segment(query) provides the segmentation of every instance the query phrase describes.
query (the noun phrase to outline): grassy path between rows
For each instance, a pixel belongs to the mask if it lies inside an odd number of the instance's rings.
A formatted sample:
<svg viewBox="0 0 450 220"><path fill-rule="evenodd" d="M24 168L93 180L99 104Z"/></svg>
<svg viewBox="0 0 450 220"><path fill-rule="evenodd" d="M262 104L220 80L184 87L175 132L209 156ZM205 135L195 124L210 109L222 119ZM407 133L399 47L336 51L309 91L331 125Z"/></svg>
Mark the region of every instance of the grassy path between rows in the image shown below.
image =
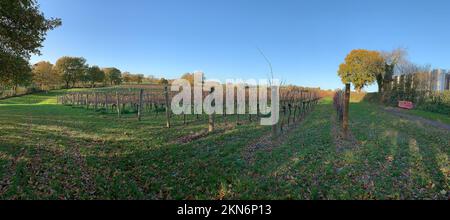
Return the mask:
<svg viewBox="0 0 450 220"><path fill-rule="evenodd" d="M245 158L247 148L254 140L270 133L270 128L252 124L219 126L220 132L186 143L176 142L181 138L203 131L207 123L192 123L184 127L180 123L170 130L163 129L164 117L147 116L139 123L132 115L117 119L115 115L95 113L85 109L56 105L55 98L56 93L34 95L0 101L0 199L7 199L404 199L447 199L449 195L449 175L450 133L386 114L365 103L353 103L351 110L351 129L356 142L348 146L335 146L347 143L336 141L334 131L337 126L330 100L323 100L310 115L283 140L280 145L255 151L250 164Z"/></svg>

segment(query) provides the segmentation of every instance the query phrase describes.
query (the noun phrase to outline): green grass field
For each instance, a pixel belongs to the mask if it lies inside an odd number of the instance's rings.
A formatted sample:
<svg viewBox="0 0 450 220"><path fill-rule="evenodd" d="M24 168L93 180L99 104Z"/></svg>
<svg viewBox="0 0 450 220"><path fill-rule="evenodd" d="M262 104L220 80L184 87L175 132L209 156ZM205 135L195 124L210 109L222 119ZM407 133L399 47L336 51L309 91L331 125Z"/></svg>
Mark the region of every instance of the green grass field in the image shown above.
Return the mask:
<svg viewBox="0 0 450 220"><path fill-rule="evenodd" d="M278 143L253 148L255 141L270 134L271 128L249 123L238 126L234 123L221 123L216 133L190 141L180 141L208 129L205 121L193 122L183 127L181 119L176 121L173 128L166 129L163 115L146 115L140 123L132 113L119 119L113 114L103 114L84 109L56 104L56 96L64 91L0 100L0 199L449 199L450 185L450 132L423 125L393 116L368 103L353 103L351 107L351 129L354 141L340 141L336 134L338 129L330 99L323 99L311 114Z"/></svg>
<svg viewBox="0 0 450 220"><path fill-rule="evenodd" d="M413 110L408 111L408 113L428 119L438 121L446 124L450 124L450 115L445 115L437 113L424 111L422 110L415 109Z"/></svg>

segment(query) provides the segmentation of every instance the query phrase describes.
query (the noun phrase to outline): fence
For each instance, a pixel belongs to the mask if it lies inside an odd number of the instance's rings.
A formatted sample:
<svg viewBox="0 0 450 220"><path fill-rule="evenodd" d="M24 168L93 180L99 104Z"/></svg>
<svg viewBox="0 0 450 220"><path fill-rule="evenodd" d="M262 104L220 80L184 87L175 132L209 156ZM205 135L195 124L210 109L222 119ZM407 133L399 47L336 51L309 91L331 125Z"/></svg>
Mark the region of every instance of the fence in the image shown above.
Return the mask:
<svg viewBox="0 0 450 220"><path fill-rule="evenodd" d="M58 97L58 103L63 105L81 107L98 111L117 114L119 118L124 114L128 113L132 113L136 115L137 120L141 120L146 115L150 116L152 115L165 114L165 123L167 128L172 127L172 121L176 120L173 116L171 109L172 98L178 93L171 92L169 86L159 85L146 86L138 86L131 88L123 88L95 89L88 91L70 92ZM320 98L318 92L301 88L280 88L280 120L277 126L281 132L286 127L304 118L306 114L312 110ZM257 115L250 113L248 94L248 88L246 88L246 110L244 115L234 114L236 122L239 125L245 121L252 122L260 118L269 116L261 114L258 103ZM216 117L221 117L223 122L227 122L227 111L224 110L222 115L208 115L208 129L210 132L214 131L216 121ZM207 116L203 115L195 114L195 120L202 120ZM184 125L188 124L187 117L184 113L181 117ZM235 92L235 104L234 106L237 113L237 95ZM203 92L203 99L210 93L208 92ZM267 95L268 102L271 103L270 95ZM247 116L247 120L241 118ZM197 107L192 104L192 108Z"/></svg>

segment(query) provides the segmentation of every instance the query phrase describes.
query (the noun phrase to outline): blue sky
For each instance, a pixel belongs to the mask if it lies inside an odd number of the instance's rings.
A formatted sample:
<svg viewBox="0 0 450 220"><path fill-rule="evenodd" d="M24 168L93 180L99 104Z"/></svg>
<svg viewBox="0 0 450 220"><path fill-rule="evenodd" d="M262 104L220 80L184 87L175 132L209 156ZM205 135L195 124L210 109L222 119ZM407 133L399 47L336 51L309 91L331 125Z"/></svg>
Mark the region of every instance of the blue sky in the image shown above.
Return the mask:
<svg viewBox="0 0 450 220"><path fill-rule="evenodd" d="M410 1L404 0L291 0L99 0L39 0L42 10L47 17L60 17L63 21L63 26L49 33L40 57L33 56L31 61L49 60L53 63L61 56L84 56L90 64L105 67L113 66L125 71L161 77L174 78L186 72L200 70L205 72L207 78L223 80L230 78L267 78L269 74L267 65L257 48L262 49L273 65L275 76L289 83L331 89L343 87L336 73L338 66L352 49L361 48L379 50L389 50L399 47L408 48L410 60L419 64L429 64L435 67L450 68L450 2L445 0Z"/></svg>

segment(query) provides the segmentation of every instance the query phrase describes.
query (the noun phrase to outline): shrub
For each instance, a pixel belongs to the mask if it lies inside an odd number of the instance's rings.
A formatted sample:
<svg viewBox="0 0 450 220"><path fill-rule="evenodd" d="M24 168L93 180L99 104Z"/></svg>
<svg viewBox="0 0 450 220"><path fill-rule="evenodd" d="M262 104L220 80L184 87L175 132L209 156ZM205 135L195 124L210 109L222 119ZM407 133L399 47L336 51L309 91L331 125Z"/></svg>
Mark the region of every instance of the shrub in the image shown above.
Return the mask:
<svg viewBox="0 0 450 220"><path fill-rule="evenodd" d="M417 109L437 113L443 114L450 115L450 91L440 92L412 91L407 92L400 90L393 90L385 95L384 105L393 106L393 107L397 106L399 101L412 101ZM376 103L380 103L381 98L379 93L368 93L364 99L366 101Z"/></svg>
<svg viewBox="0 0 450 220"><path fill-rule="evenodd" d="M450 91L444 91L446 92L433 93L425 98L424 99L417 107L423 110L437 113L450 115Z"/></svg>

